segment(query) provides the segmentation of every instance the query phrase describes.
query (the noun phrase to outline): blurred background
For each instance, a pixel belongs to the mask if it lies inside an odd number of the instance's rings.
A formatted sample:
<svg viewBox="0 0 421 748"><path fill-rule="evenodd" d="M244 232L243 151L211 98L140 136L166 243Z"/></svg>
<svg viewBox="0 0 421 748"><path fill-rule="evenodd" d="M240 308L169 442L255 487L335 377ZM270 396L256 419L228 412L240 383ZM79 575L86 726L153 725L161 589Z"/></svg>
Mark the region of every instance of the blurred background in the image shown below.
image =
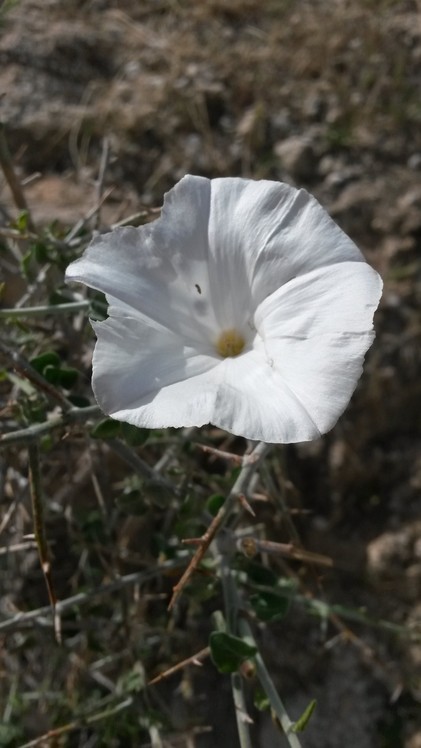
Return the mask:
<svg viewBox="0 0 421 748"><path fill-rule="evenodd" d="M55 303L71 298L63 283L63 268L80 253L95 228L104 230L132 215L137 223L156 217L164 194L184 173L282 180L310 190L361 249L386 282L384 296L375 320L377 336L350 407L331 434L311 444L275 448L260 479L255 524L270 541L287 542L296 531L306 549L332 557L334 570L322 573L297 562L263 559L262 564L328 605L328 615L296 603L282 621L257 628L263 653L291 716L296 719L313 697L318 706L302 739L304 748L421 748L421 451L421 4L416 0L50 0L3 0L0 4L0 117L36 230L36 239L18 213L5 179L0 173L0 307ZM199 533L204 497L228 492L236 473L231 463L196 449L197 440L242 455L245 442L210 428L192 436L175 431L116 435L120 449L83 422L64 432L51 433L41 446L47 536L51 550L56 591L60 600L86 591L81 606L70 606L63 617L63 645L56 644L48 612L12 626L13 615L49 604L33 541L25 442L0 453L0 746L14 748L74 721L76 727L29 745L62 746L187 746L239 746L228 680L206 659L201 668L190 665L147 692L144 682L206 646L212 612L221 606L219 586L210 566L196 577L173 614L167 613L168 594L180 574L180 539ZM59 358L53 366L75 370L74 381L57 376L54 385L75 403L94 404L89 382L93 337L84 312L72 317L0 318L1 339L33 361L51 350ZM0 363L1 433L44 421L49 410L42 392L24 386L4 352ZM286 744L268 713L251 708L255 745L264 748ZM173 560L176 570L136 584L127 583L101 596L89 592L120 577ZM127 465L131 454L153 467L166 455L159 471L177 484L182 499ZM395 631L373 625L378 618L396 624ZM366 623L350 619L349 610L367 617ZM249 683L250 705L257 696Z"/></svg>

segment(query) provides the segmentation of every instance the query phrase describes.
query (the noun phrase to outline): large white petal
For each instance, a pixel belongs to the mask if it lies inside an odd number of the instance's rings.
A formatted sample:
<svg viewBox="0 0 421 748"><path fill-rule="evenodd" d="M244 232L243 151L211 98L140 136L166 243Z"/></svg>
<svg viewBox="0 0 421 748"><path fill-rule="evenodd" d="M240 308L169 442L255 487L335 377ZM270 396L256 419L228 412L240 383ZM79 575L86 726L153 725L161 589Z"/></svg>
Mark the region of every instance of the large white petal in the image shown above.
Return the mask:
<svg viewBox="0 0 421 748"><path fill-rule="evenodd" d="M98 402L104 412L119 420L125 421L137 426L151 428L200 426L211 423L232 433L252 439L273 442L307 441L320 435L317 427L302 404L275 369L268 364L264 346L238 357L219 360L196 355L190 351L177 349L175 341L169 339L162 341L167 345L165 354L154 333L149 339L143 327L141 337L142 351L133 351L138 336L135 321L127 328L127 321L109 319L104 322L95 324L98 340L94 355L93 387Z"/></svg>
<svg viewBox="0 0 421 748"><path fill-rule="evenodd" d="M254 325L263 338L292 336L298 338L306 338L327 333L335 333L364 332L372 330L373 316L378 304L382 289L382 281L377 272L364 262L345 262L317 269L293 279L281 287L263 301L257 309L254 318Z"/></svg>
<svg viewBox="0 0 421 748"><path fill-rule="evenodd" d="M317 438L320 434L318 427L307 410L273 365L269 362L264 348L262 344L251 351L236 358L226 358L215 371L219 379L218 393L211 420L213 424L230 432L254 440L262 440L269 443L288 443L306 441Z"/></svg>
<svg viewBox="0 0 421 748"><path fill-rule="evenodd" d="M138 320L110 318L104 322L94 324L98 339L94 357L93 387L98 401L104 411L115 418L140 426L152 428L190 426L199 426L209 423L249 439L286 443L306 441L316 438L331 428L345 407L360 375L363 356L373 337L372 333L326 334L305 339L291 337L262 339L257 335L254 349L236 358L219 359L199 354L194 350L186 348L177 336L138 325Z"/></svg>
<svg viewBox="0 0 421 748"><path fill-rule="evenodd" d="M374 332L358 333L329 334L304 339L286 338L266 340L265 349L267 361L282 382L301 405L319 433L326 433L332 428L346 407L361 375L364 357L374 338ZM297 422L297 435L301 427ZM290 441L302 441L294 438Z"/></svg>
<svg viewBox="0 0 421 748"><path fill-rule="evenodd" d="M356 246L339 228L315 199L304 190L298 190L284 183L263 180L257 181L233 178L211 180L211 205L209 219L209 239L210 253L218 278L222 314L227 318L232 317L235 323L240 323L239 314L246 317L250 308L255 308L266 297L292 278L316 268L347 261L362 261L362 255Z"/></svg>
<svg viewBox="0 0 421 748"><path fill-rule="evenodd" d="M255 324L262 341L268 363L279 375L307 412L321 433L328 431L335 423L346 407L361 374L365 354L373 340L372 321L381 293L382 283L378 274L365 263L342 263L326 268L319 269L291 281L265 300L259 307L255 316Z"/></svg>
<svg viewBox="0 0 421 748"><path fill-rule="evenodd" d="M184 335L188 340L197 342L214 339L219 327L216 322L214 307L209 292L207 231L210 200L210 180L198 177L185 177L166 195L161 218L151 224L140 228L126 227L95 238L82 257L70 265L66 273L66 280L80 281L113 297L115 306L119 301L175 333Z"/></svg>
<svg viewBox="0 0 421 748"><path fill-rule="evenodd" d="M193 341L214 338L219 330L234 327L249 338L251 318L258 304L285 282L312 269L338 262L361 260L362 256L354 244L334 223L313 197L284 183L231 178L210 180L187 175L165 197L161 218L149 225L139 228L123 228L96 238L81 259L71 264L67 271L67 279L81 281L114 297L146 316Z"/></svg>
<svg viewBox="0 0 421 748"><path fill-rule="evenodd" d="M155 324L149 326L141 319L119 314L120 309L115 309L116 315L93 325L98 338L93 357L93 387L96 398L104 412L119 420L123 420L138 426L157 428L172 426L198 426L209 422L216 393L216 386L212 377L212 371L219 364L219 359L199 353L194 349L185 345L183 339L163 328L157 328Z"/></svg>

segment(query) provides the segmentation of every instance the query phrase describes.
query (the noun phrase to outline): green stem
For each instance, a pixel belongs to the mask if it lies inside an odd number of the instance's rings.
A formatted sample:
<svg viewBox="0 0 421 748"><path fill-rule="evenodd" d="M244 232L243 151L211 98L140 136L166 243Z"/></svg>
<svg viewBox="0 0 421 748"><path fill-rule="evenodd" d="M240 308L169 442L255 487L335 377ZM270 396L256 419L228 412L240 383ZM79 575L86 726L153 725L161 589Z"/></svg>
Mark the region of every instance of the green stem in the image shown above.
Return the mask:
<svg viewBox="0 0 421 748"><path fill-rule="evenodd" d="M232 550L228 554L224 541L224 535L220 532L214 554L220 554L220 569L223 592L227 634L238 635L238 615L239 597L234 576L231 571L230 564ZM252 478L271 446L262 442L255 447L251 456L245 456L242 469L225 503L221 509L223 513L219 527L219 531L228 519L232 509L239 495L246 495ZM252 744L249 726L252 721L248 715L242 679L239 673L233 673L231 677L231 684L238 734L241 748L252 748Z"/></svg>
<svg viewBox="0 0 421 748"><path fill-rule="evenodd" d="M80 719L49 731L49 732L30 741L21 746L21 748L35 748L41 745L45 745L50 742L62 735L82 729L86 726L108 718L129 707L133 704L133 697L128 697L127 699L96 714L86 716Z"/></svg>
<svg viewBox="0 0 421 748"><path fill-rule="evenodd" d="M224 602L228 633L235 635L239 633L255 647L257 652L254 658L259 679L274 712L277 716L291 748L301 748L301 745L295 733L291 731L293 725L270 677L253 636L250 626L238 615L240 600L235 578L230 567L230 556L226 551L221 533L218 537L218 549L220 556L221 579L224 598ZM236 712L237 724L241 748L251 748L251 741L247 721L247 714L240 674L234 674L231 681ZM251 479L270 447L263 443L259 443L253 451L254 461L244 465L230 493L229 498L237 496L241 493L246 493ZM228 500L223 507L227 510Z"/></svg>
<svg viewBox="0 0 421 748"><path fill-rule="evenodd" d="M56 613L61 614L67 610L87 604L96 598L111 594L131 585L141 585L150 580L178 570L185 565L185 560L182 558L163 562L153 568L119 577L111 582L64 599L56 601ZM51 621L47 617L51 615L51 606L44 606L37 609L25 612L20 612L0 622L0 631L14 630L24 625L39 621L44 625L51 625Z"/></svg>
<svg viewBox="0 0 421 748"><path fill-rule="evenodd" d="M241 677L238 673L233 673L231 676L231 685L235 710L237 725L239 739L241 748L252 748L251 736L250 735L247 711L244 694L243 683Z"/></svg>
<svg viewBox="0 0 421 748"><path fill-rule="evenodd" d="M45 528L44 513L44 500L41 481L41 475L38 443L35 441L28 444L29 479L35 539L37 545L39 558L46 584L49 598L54 617L56 638L59 644L61 641L60 619L56 614L56 606L57 600L52 577L50 556Z"/></svg>
<svg viewBox="0 0 421 748"><path fill-rule="evenodd" d="M52 416L48 421L38 424L34 424L24 429L15 430L5 434L0 435L0 450L18 443L25 443L36 440L49 433L55 429L69 425L76 422L97 418L103 414L98 405L93 405L83 408L72 408L60 415Z"/></svg>
<svg viewBox="0 0 421 748"><path fill-rule="evenodd" d="M11 318L30 317L41 316L49 314L57 315L77 312L83 310L89 309L90 305L90 301L84 300L82 301L71 302L62 304L28 307L9 309L0 309L0 318Z"/></svg>
<svg viewBox="0 0 421 748"><path fill-rule="evenodd" d="M287 598L308 611L312 614L318 616L322 619L326 619L333 615L340 616L341 619L373 628L378 628L388 632L397 636L406 637L411 637L411 630L406 626L382 619L378 619L366 612L359 610L350 609L338 604L331 604L317 598L306 596L297 592L294 587L286 587L277 589L264 585L247 585L255 592L266 592L279 595L279 599Z"/></svg>
<svg viewBox="0 0 421 748"><path fill-rule="evenodd" d="M261 685L267 696L273 710L278 718L290 746L290 748L301 748L300 742L297 736L291 729L294 723L290 719L283 703L279 696L268 671L258 649L255 656L255 660L257 671L257 675L260 681ZM257 648L257 644L252 633L250 626L244 619L240 619L239 624L240 631L243 637L251 644Z"/></svg>
<svg viewBox="0 0 421 748"><path fill-rule="evenodd" d="M227 634L237 635L238 601L238 596L233 575L232 575L226 555L221 555L221 574L224 603L226 628ZM252 748L251 737L249 727L249 720L244 692L243 683L242 679L239 673L233 673L231 676L231 686L236 717L238 734L241 748ZM220 550L224 540L219 535L218 542L218 546Z"/></svg>

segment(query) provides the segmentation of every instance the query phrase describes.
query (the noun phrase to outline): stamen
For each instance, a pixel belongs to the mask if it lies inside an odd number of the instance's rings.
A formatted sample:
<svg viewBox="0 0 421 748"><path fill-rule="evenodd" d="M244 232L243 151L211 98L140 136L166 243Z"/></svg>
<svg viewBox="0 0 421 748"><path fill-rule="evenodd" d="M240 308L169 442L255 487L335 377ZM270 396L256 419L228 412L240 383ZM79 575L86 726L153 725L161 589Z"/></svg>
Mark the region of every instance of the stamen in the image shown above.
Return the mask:
<svg viewBox="0 0 421 748"><path fill-rule="evenodd" d="M240 354L244 350L245 342L243 336L234 329L228 329L221 333L215 345L218 354L224 358L229 357L234 357Z"/></svg>

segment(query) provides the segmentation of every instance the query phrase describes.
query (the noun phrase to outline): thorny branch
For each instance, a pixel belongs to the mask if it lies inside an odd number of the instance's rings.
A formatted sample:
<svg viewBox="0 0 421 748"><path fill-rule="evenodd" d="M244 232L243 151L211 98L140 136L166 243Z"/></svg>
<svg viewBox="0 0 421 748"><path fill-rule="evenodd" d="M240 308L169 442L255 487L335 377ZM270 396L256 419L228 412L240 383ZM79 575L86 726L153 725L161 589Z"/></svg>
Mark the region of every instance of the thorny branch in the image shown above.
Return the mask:
<svg viewBox="0 0 421 748"><path fill-rule="evenodd" d="M45 422L38 424L34 424L26 428L13 431L0 435L0 448L5 448L20 443L27 443L35 439L35 440L56 429L68 426L74 423L86 421L97 418L103 414L98 405L93 405L82 408L73 407L62 414L52 416Z"/></svg>
<svg viewBox="0 0 421 748"><path fill-rule="evenodd" d="M46 740L51 746L51 741L65 734L81 729L87 725L90 725L114 715L133 704L133 698L129 697L115 705L95 714L87 716L48 731L48 732L24 744L19 748L34 748L41 745L47 745Z"/></svg>
<svg viewBox="0 0 421 748"><path fill-rule="evenodd" d="M57 642L61 643L61 631L60 620L56 608L57 600L54 587L51 570L51 564L43 514L43 499L41 481L38 442L31 442L28 446L29 480L32 507L34 531L41 567L44 575L54 619L54 628Z"/></svg>
<svg viewBox="0 0 421 748"><path fill-rule="evenodd" d="M182 559L163 562L152 568L119 577L110 582L56 602L56 612L61 615L67 610L89 603L93 599L104 595L108 595L128 586L144 583L159 576L174 572L180 569L186 562ZM45 626L52 626L50 606L44 606L37 609L25 612L20 612L5 620L0 622L0 631L14 630L29 623L36 622Z"/></svg>
<svg viewBox="0 0 421 748"><path fill-rule="evenodd" d="M227 520L234 505L240 496L247 495L247 491L251 480L258 467L271 447L261 441L250 454L245 454L242 459L242 467L240 473L233 486L224 503L212 521L207 530L201 538L197 539L198 547L186 570L177 584L173 589L173 594L169 604L169 611L173 608L179 597L182 591L188 582L204 556L217 533Z"/></svg>
<svg viewBox="0 0 421 748"><path fill-rule="evenodd" d="M201 661L210 655L210 647L205 647L197 653L189 657L178 663L172 667L161 673L150 681L148 682L148 686L155 685L171 676L188 665L193 664L200 665Z"/></svg>

